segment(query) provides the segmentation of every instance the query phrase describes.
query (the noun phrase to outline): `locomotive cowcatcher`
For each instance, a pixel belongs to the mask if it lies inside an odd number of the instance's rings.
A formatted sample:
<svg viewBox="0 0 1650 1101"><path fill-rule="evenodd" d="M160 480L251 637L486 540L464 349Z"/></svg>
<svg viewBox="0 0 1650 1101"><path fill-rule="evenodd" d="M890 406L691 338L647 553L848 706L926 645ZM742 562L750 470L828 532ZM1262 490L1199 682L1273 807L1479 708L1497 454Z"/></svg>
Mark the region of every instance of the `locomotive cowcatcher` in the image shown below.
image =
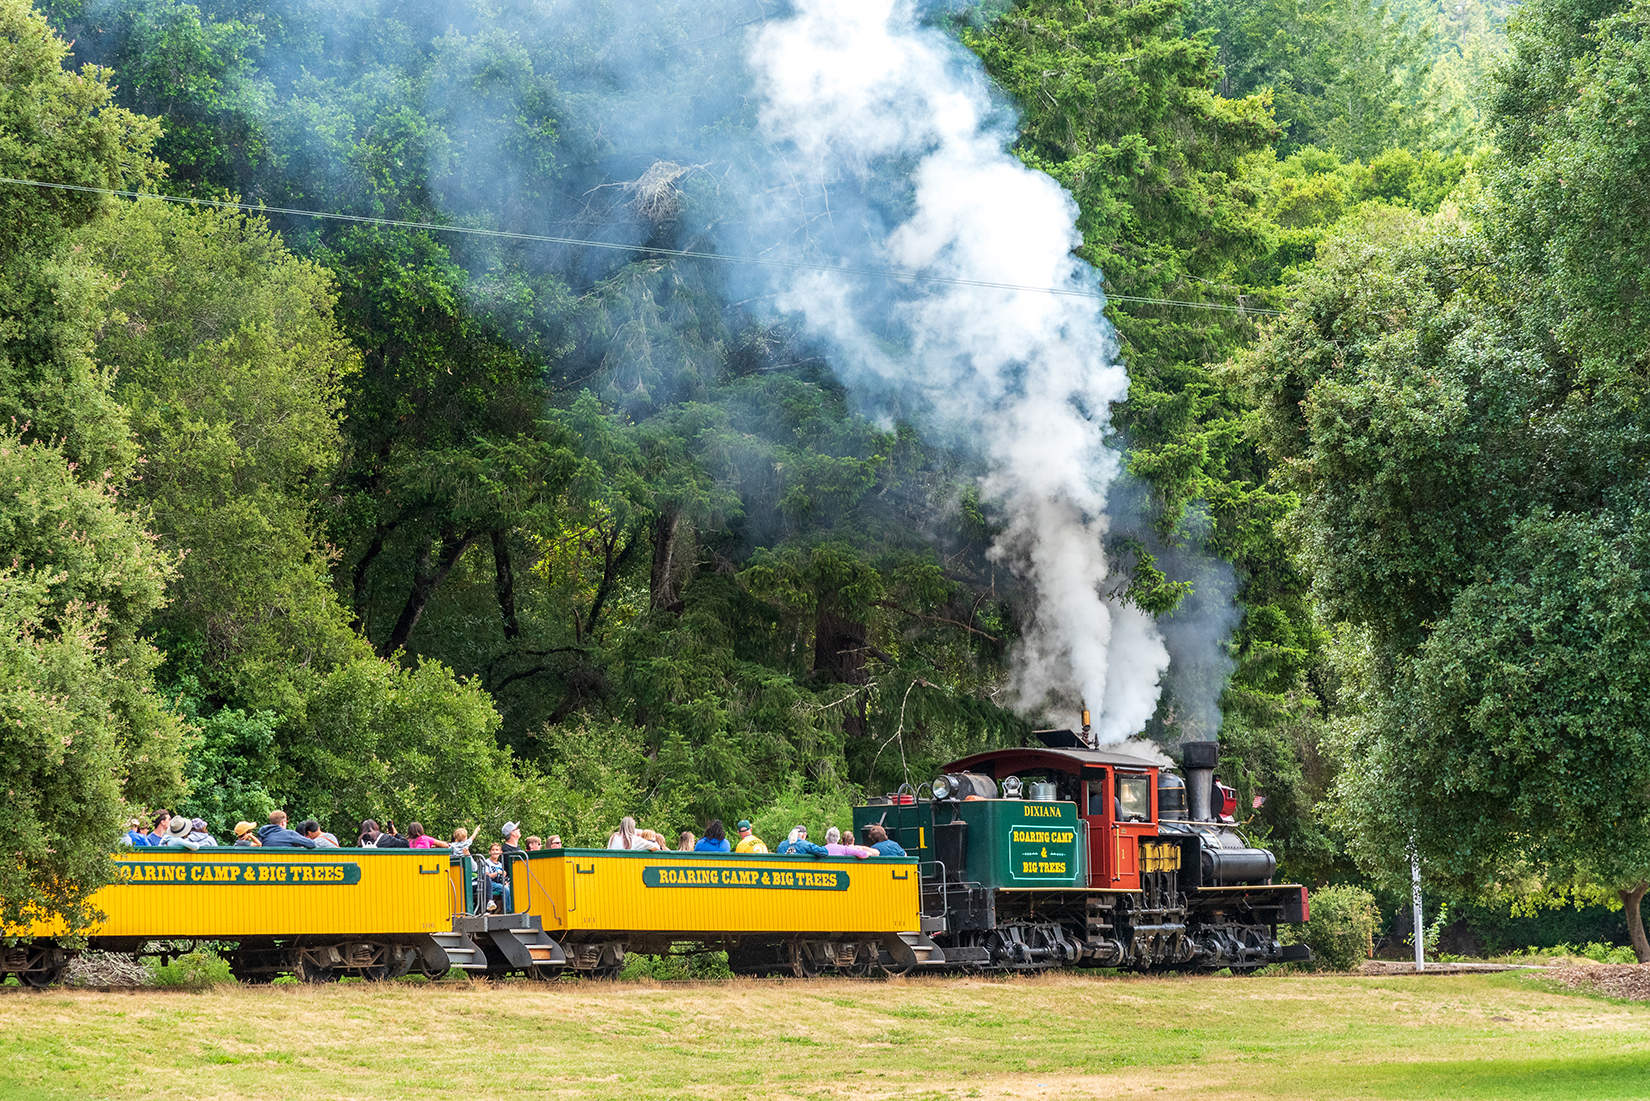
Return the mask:
<svg viewBox="0 0 1650 1101"><path fill-rule="evenodd" d="M1310 913L1304 886L1272 883L1277 863L1271 851L1250 846L1234 821L1235 793L1215 778L1219 750L1213 741L1183 746L1183 777L1145 757L1090 748L1086 712L1084 731L1037 731L1043 745L983 752L951 763L933 783L872 800L854 810L855 833L876 822L920 861L923 938L937 947L922 954L924 968L1034 971L1068 965L1146 970L1251 971L1269 964L1310 959L1306 946L1279 944L1278 927L1306 922Z"/></svg>

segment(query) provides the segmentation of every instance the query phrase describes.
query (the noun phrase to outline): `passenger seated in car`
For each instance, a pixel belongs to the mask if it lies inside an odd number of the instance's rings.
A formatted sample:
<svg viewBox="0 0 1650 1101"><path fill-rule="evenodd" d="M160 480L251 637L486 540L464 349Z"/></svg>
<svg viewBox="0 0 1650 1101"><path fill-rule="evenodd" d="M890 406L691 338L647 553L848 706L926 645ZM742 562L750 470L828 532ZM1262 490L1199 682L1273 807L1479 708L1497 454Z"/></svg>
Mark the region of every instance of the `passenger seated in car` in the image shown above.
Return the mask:
<svg viewBox="0 0 1650 1101"><path fill-rule="evenodd" d="M805 826L797 825L789 834L786 841L780 843L775 851L779 854L794 855L828 855L828 850L823 846L818 845L807 840L807 830Z"/></svg>
<svg viewBox="0 0 1650 1101"><path fill-rule="evenodd" d="M677 851L687 852L695 850L696 840L695 835L690 831L680 831L677 849Z"/></svg>
<svg viewBox="0 0 1650 1101"><path fill-rule="evenodd" d="M403 849L411 847L408 838L399 834L394 822L386 822L384 828L377 836L374 847L380 849Z"/></svg>
<svg viewBox="0 0 1650 1101"><path fill-rule="evenodd" d="M316 847L315 841L287 827L288 817L282 809L270 812L268 824L258 830L259 840L264 847L288 847L312 849Z"/></svg>
<svg viewBox="0 0 1650 1101"><path fill-rule="evenodd" d="M844 842L842 831L837 827L832 826L826 830L826 849L829 854L835 856L851 856L862 859L879 855L876 850L866 846L852 844L851 833Z"/></svg>
<svg viewBox="0 0 1650 1101"><path fill-rule="evenodd" d="M313 841L316 848L339 848L335 837L325 832L316 819L307 819L299 824L297 832Z"/></svg>
<svg viewBox="0 0 1650 1101"><path fill-rule="evenodd" d="M479 862L479 870L488 882L492 902L488 909L500 908L504 911L513 911L512 894L508 875L503 864L503 850L501 842L495 842L490 846L487 856Z"/></svg>
<svg viewBox="0 0 1650 1101"><path fill-rule="evenodd" d="M700 839L694 847L695 851L724 853L732 851L732 847L726 837L724 825L720 819L713 819L707 824L704 837Z"/></svg>
<svg viewBox="0 0 1650 1101"><path fill-rule="evenodd" d="M134 818L128 821L128 830L122 837L121 844L133 847L149 847L149 827L142 819Z"/></svg>
<svg viewBox="0 0 1650 1101"><path fill-rule="evenodd" d="M166 837L162 842L162 847L171 847L186 848L192 851L202 847L200 843L189 840L187 836L190 828L190 820L180 816L169 819Z"/></svg>
<svg viewBox="0 0 1650 1101"><path fill-rule="evenodd" d="M881 856L903 857L908 855L905 849L896 842L888 838L885 828L879 824L872 823L866 826L863 831L866 842Z"/></svg>
<svg viewBox="0 0 1650 1101"><path fill-rule="evenodd" d="M414 822L409 824L408 831L408 840L409 848L418 849L428 849L436 847L448 848L447 843L438 840L426 832L420 823Z"/></svg>
<svg viewBox="0 0 1650 1101"><path fill-rule="evenodd" d="M502 852L518 853L523 851L520 846L522 833L519 823L512 821L507 821L501 829L502 845Z"/></svg>
<svg viewBox="0 0 1650 1101"><path fill-rule="evenodd" d="M234 847L261 847L261 843L256 834L256 829L253 823L244 820L237 823L235 829L235 838Z"/></svg>
<svg viewBox="0 0 1650 1101"><path fill-rule="evenodd" d="M622 819L618 829L610 837L607 844L609 850L657 851L663 847L658 841L642 836L642 831L638 830L633 817L627 816Z"/></svg>
<svg viewBox="0 0 1650 1101"><path fill-rule="evenodd" d="M769 851L762 839L754 834L752 824L749 820L740 820L737 825L738 834L740 839L735 848L736 853L754 853L765 854Z"/></svg>

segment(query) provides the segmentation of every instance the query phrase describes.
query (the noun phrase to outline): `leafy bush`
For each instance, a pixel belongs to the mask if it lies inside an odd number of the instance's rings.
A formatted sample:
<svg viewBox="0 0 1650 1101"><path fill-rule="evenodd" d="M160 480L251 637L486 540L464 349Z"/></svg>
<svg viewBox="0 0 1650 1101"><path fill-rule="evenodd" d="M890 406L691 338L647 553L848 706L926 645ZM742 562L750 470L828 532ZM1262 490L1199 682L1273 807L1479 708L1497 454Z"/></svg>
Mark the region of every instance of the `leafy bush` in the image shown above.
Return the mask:
<svg viewBox="0 0 1650 1101"><path fill-rule="evenodd" d="M655 955L629 954L620 975L622 979L651 979L662 981L727 979L732 975L725 952L704 952L688 955Z"/></svg>
<svg viewBox="0 0 1650 1101"><path fill-rule="evenodd" d="M1310 920L1302 927L1292 927L1285 932L1286 940L1307 945L1313 953L1312 969L1322 971L1351 971L1372 955L1374 934L1378 921L1378 911L1373 896L1362 888L1351 886L1329 886L1310 893Z"/></svg>
<svg viewBox="0 0 1650 1101"><path fill-rule="evenodd" d="M1571 946L1564 946L1570 954L1581 956L1598 963L1615 964L1637 964L1637 958L1631 947L1610 945L1592 942L1583 947Z"/></svg>
<svg viewBox="0 0 1650 1101"><path fill-rule="evenodd" d="M153 958L144 961L151 971L153 985L157 986L202 989L234 981L227 960L209 949L200 949L183 954L164 964Z"/></svg>
<svg viewBox="0 0 1650 1101"><path fill-rule="evenodd" d="M1523 950L1506 954L1496 958L1501 962L1559 961L1577 957L1607 964L1634 964L1638 962L1632 948L1628 946L1607 944L1595 941L1582 945L1565 943L1550 947L1530 946Z"/></svg>

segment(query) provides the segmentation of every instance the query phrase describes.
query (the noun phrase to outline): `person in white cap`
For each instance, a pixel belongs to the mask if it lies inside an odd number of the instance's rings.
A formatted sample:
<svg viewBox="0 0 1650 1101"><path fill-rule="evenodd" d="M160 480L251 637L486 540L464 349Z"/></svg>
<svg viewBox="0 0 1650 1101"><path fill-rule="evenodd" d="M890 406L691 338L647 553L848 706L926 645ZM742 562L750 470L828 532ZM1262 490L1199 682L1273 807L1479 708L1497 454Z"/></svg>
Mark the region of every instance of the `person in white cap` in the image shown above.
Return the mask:
<svg viewBox="0 0 1650 1101"><path fill-rule="evenodd" d="M520 848L521 832L519 823L511 821L505 823L501 831L503 839L502 851L507 853L524 851Z"/></svg>

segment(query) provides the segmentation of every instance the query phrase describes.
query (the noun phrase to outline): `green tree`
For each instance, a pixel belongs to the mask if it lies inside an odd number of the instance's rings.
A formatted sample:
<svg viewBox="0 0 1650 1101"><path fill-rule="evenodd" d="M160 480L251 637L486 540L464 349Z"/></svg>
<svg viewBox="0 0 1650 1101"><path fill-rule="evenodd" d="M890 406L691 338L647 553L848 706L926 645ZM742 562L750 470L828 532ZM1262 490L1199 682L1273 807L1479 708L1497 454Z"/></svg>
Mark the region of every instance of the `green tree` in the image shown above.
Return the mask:
<svg viewBox="0 0 1650 1101"><path fill-rule="evenodd" d="M510 753L494 739L500 720L485 692L457 680L448 668L429 660L410 671L368 655L339 667L325 677L286 736L285 755L299 775L286 797L295 809L328 822L340 833L364 817L388 818L403 826L416 819L497 830L505 819L546 818L549 805L536 778L515 768Z"/></svg>
<svg viewBox="0 0 1650 1101"><path fill-rule="evenodd" d="M1437 874L1482 897L1533 871L1549 885L1586 878L1621 885L1638 944L1644 943L1636 909L1650 855L1650 817L1631 793L1650 783L1650 737L1636 716L1649 683L1644 666L1646 567L1642 487L1650 440L1636 394L1598 385L1522 312L1486 236L1454 215L1419 216L1387 210L1333 240L1301 287L1301 300L1237 366L1258 407L1257 431L1302 505L1288 522L1324 618L1336 624L1337 717L1328 746L1341 767L1334 790L1335 818L1366 869L1391 877L1413 843Z"/></svg>
<svg viewBox="0 0 1650 1101"><path fill-rule="evenodd" d="M1422 147L1440 124L1438 94L1430 81L1432 28L1391 4L1350 0L1190 0L1187 22L1198 30L1212 30L1219 51L1220 93L1233 97L1269 93L1285 135L1278 150L1285 155L1308 144L1331 150L1348 159L1369 159L1391 147Z"/></svg>
<svg viewBox="0 0 1650 1101"><path fill-rule="evenodd" d="M129 807L172 800L182 793L181 750L184 728L154 694L152 680L159 655L139 632L161 602L174 563L158 549L122 495L136 457L126 422L92 356L92 336L107 317L103 304L111 282L66 245L69 232L109 212L101 197L4 185L0 190L0 513L0 639L0 747L7 784L2 813L9 854L0 873L1 920L12 925L27 908L79 925L87 919L86 898L112 874L107 852ZM157 130L151 121L112 106L107 73L93 68L69 74L60 65L68 49L26 4L0 2L0 174L108 188L130 186L150 178L156 167L147 155Z"/></svg>
<svg viewBox="0 0 1650 1101"><path fill-rule="evenodd" d="M108 300L114 315L97 342L98 362L116 374L116 391L145 456L133 493L150 508L153 529L181 560L166 609L152 623L175 651L199 654L201 686L211 707L227 702L285 713L299 707L313 673L345 661L359 645L333 589L317 509L341 458L341 387L360 362L332 319L332 282L324 269L295 257L257 219L148 201L127 205L77 234L76 245L118 281Z"/></svg>
<svg viewBox="0 0 1650 1101"><path fill-rule="evenodd" d="M82 56L96 55L118 71L121 105L160 120L163 130L155 151L169 167L168 187L176 193L215 195L234 191L273 153L263 131L273 91L269 81L258 75L255 60L264 41L257 14L248 21L231 16L220 19L192 4L169 0L132 0L116 5L69 3L42 3L54 25L73 41Z"/></svg>
<svg viewBox="0 0 1650 1101"><path fill-rule="evenodd" d="M1530 279L1520 287L1522 301L1552 329L1566 352L1581 358L1590 371L1626 390L1650 367L1650 324L1641 305L1650 291L1650 217L1641 198L1650 182L1650 155L1640 134L1650 125L1650 4L1617 0L1547 2L1530 5L1511 24L1512 53L1496 75L1489 115L1501 150L1490 171L1497 246Z"/></svg>
<svg viewBox="0 0 1650 1101"><path fill-rule="evenodd" d="M122 477L135 456L125 423L109 391L108 382L86 353L103 286L75 257L57 255L67 233L111 210L113 201L101 195L0 184L0 417L16 420L26 439L61 439L67 456L95 478L107 470ZM61 67L69 49L25 2L5 0L0 19L0 173L8 177L98 188L136 188L153 179L160 168L149 154L159 130L157 123L114 105L109 71L89 65L76 74Z"/></svg>
<svg viewBox="0 0 1650 1101"><path fill-rule="evenodd" d="M137 632L147 614L160 605L170 567L136 517L122 506L114 479L86 479L57 445L24 440L8 428L0 431L0 555L8 564L0 573L0 761L6 780L0 820L9 840L0 880L0 921L15 926L28 908L78 924L88 919L87 898L112 875L108 854L129 806L162 805L184 793L181 758L184 727L153 691L152 674L160 656Z"/></svg>

